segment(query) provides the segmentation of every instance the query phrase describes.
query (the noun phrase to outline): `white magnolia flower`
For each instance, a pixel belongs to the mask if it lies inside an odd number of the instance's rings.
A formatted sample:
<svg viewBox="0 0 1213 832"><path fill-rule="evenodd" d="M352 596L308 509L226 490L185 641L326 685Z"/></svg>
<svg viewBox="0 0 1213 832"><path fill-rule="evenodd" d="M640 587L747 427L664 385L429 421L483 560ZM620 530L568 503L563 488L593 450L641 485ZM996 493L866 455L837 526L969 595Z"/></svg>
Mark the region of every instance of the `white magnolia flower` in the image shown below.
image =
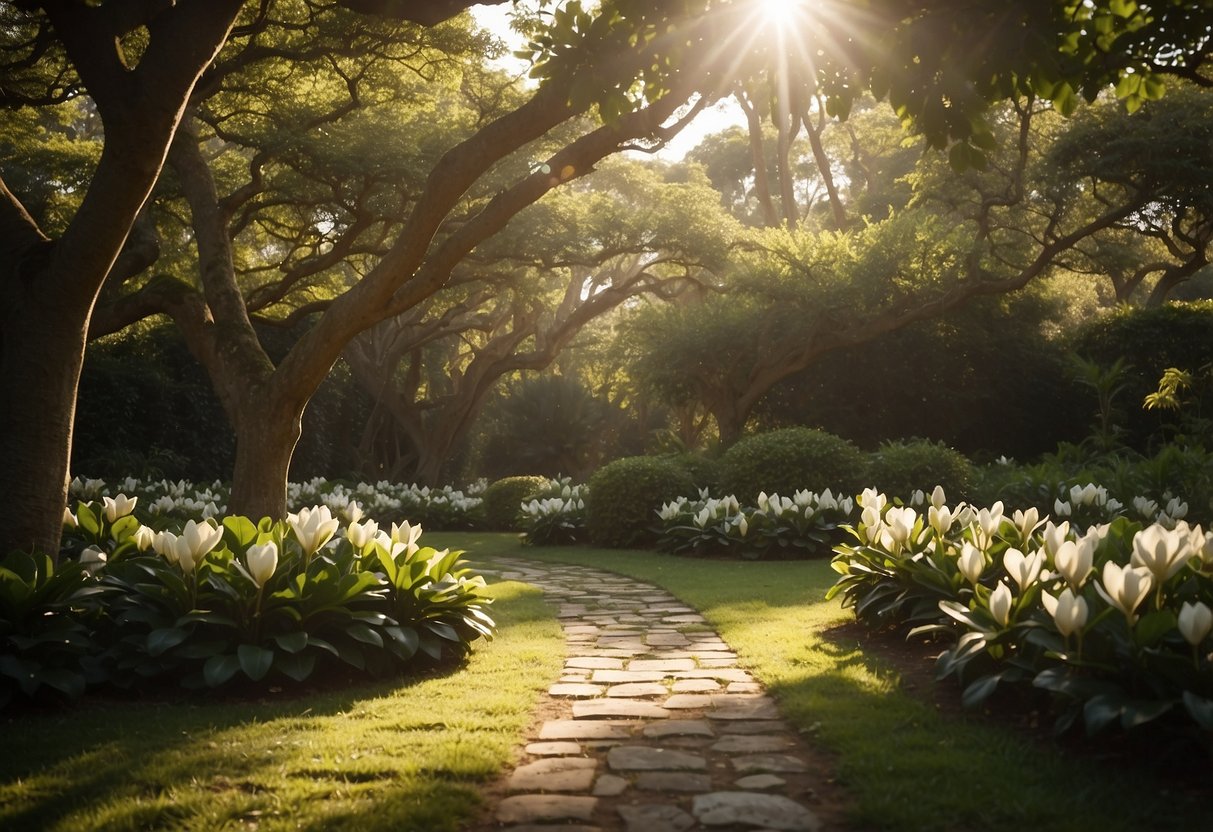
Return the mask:
<svg viewBox="0 0 1213 832"><path fill-rule="evenodd" d="M154 530L147 526L140 526L132 535L138 551L144 552L153 546L154 541L156 534Z"/></svg>
<svg viewBox="0 0 1213 832"><path fill-rule="evenodd" d="M63 525L67 527L74 528L78 527L78 521L76 516L71 512L69 508L65 507L63 514Z"/></svg>
<svg viewBox="0 0 1213 832"><path fill-rule="evenodd" d="M1152 582L1151 571L1143 567L1121 566L1110 561L1104 564L1101 582L1095 584L1097 592L1109 603L1121 611L1131 622L1135 620L1135 610L1149 594Z"/></svg>
<svg viewBox="0 0 1213 832"><path fill-rule="evenodd" d="M941 509L946 505L946 496L943 487L940 485L936 485L930 496L930 500L932 508Z"/></svg>
<svg viewBox="0 0 1213 832"><path fill-rule="evenodd" d="M1081 588L1092 569L1095 547L1095 543L1087 536L1077 541L1065 541L1058 548L1053 557L1054 564L1059 574L1064 578L1071 588L1076 590Z"/></svg>
<svg viewBox="0 0 1213 832"><path fill-rule="evenodd" d="M364 548L373 541L378 531L378 526L375 521L369 520L365 523L360 523L355 520L350 522L346 530L346 537L355 548L359 550Z"/></svg>
<svg viewBox="0 0 1213 832"><path fill-rule="evenodd" d="M1199 601L1195 603L1184 602L1178 616L1178 628L1185 639L1193 646L1198 646L1213 629L1213 611L1205 604Z"/></svg>
<svg viewBox="0 0 1213 832"><path fill-rule="evenodd" d="M1067 587L1059 596L1055 597L1046 592L1041 594L1042 602L1046 609L1053 618L1057 630L1066 637L1083 628L1087 622L1089 611L1087 603L1081 595L1077 596Z"/></svg>
<svg viewBox="0 0 1213 832"><path fill-rule="evenodd" d="M303 508L296 514L288 515L288 522L304 552L305 556L312 555L327 543L339 526L339 520L333 516L328 506L320 505L309 508Z"/></svg>
<svg viewBox="0 0 1213 832"><path fill-rule="evenodd" d="M1130 562L1134 566L1147 568L1157 584L1162 584L1180 570L1188 558L1187 535L1175 530L1169 530L1158 524L1146 528L1136 534L1133 540L1133 551Z"/></svg>
<svg viewBox="0 0 1213 832"><path fill-rule="evenodd" d="M1051 557L1055 557L1056 553L1063 542L1067 539L1070 529L1070 525L1069 521L1063 521L1059 524L1055 524L1051 521L1047 521L1043 529L1042 534L1045 552Z"/></svg>
<svg viewBox="0 0 1213 832"><path fill-rule="evenodd" d="M1025 511L1018 510L1013 513L1012 520L1020 536L1021 540L1026 540L1036 529L1040 525L1039 512L1034 506Z"/></svg>
<svg viewBox="0 0 1213 832"><path fill-rule="evenodd" d="M934 529L938 535L945 536L951 529L956 519L951 510L947 506L937 506L933 504L928 509L928 522L932 529Z"/></svg>
<svg viewBox="0 0 1213 832"><path fill-rule="evenodd" d="M278 564L278 550L276 545L273 541L269 541L264 544L250 546L245 554L249 575L259 588L263 587L273 574Z"/></svg>
<svg viewBox="0 0 1213 832"><path fill-rule="evenodd" d="M990 596L988 606L993 617L1000 625L1005 627L1009 623L1013 600L1012 593L1005 583L1000 581Z"/></svg>
<svg viewBox="0 0 1213 832"><path fill-rule="evenodd" d="M1072 510L1071 504L1059 498L1055 500L1054 507L1054 513L1060 517L1067 517L1071 516Z"/></svg>
<svg viewBox="0 0 1213 832"><path fill-rule="evenodd" d="M407 521L399 525L392 523L390 537L394 543L402 544L407 557L411 557L420 548L417 542L422 533L422 527L419 523L410 525Z"/></svg>
<svg viewBox="0 0 1213 832"><path fill-rule="evenodd" d="M977 584L986 566L984 553L966 540L958 558L958 566L961 572L970 583Z"/></svg>
<svg viewBox="0 0 1213 832"><path fill-rule="evenodd" d="M222 539L223 529L215 526L209 521L198 523L191 519L186 523L181 535L175 539L176 561L185 571L193 571L201 561Z"/></svg>
<svg viewBox="0 0 1213 832"><path fill-rule="evenodd" d="M89 546L82 551L78 562L83 566L91 573L95 572L101 568L106 564L108 556L104 551L95 546Z"/></svg>
<svg viewBox="0 0 1213 832"><path fill-rule="evenodd" d="M120 518L132 513L138 500L138 497L127 497L123 494L118 494L115 498L103 497L103 512L105 517L109 523L113 523Z"/></svg>
<svg viewBox="0 0 1213 832"><path fill-rule="evenodd" d="M1040 550L1029 556L1025 556L1023 552L1014 548L1010 548L1003 554L1003 565L1008 574L1014 579L1020 588L1021 592L1037 580L1044 562L1044 552Z"/></svg>

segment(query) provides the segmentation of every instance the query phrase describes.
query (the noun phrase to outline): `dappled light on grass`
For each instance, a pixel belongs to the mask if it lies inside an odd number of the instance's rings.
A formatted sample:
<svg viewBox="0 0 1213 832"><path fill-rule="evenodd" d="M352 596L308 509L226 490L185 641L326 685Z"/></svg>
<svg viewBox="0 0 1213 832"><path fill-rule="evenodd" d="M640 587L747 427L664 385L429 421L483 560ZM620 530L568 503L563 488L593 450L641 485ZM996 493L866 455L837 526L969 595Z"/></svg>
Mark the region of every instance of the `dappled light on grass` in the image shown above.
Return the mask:
<svg viewBox="0 0 1213 832"><path fill-rule="evenodd" d="M536 591L511 582L492 587L501 634L492 644L479 643L466 664L437 674L286 699L282 702L190 699L160 703L100 703L88 700L72 712L14 717L1 726L7 753L0 763L0 827L7 830L183 827L204 829L256 823L259 829L457 829L476 811L479 790L505 766L543 686L558 674L562 643L558 625Z"/></svg>

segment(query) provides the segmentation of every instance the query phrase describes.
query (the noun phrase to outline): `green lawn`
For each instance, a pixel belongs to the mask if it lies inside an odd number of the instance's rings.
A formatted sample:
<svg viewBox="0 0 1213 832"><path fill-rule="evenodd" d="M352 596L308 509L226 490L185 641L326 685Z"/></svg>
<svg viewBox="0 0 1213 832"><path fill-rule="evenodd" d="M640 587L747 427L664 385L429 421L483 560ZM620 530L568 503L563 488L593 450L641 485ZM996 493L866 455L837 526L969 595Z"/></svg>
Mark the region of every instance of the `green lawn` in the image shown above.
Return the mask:
<svg viewBox="0 0 1213 832"><path fill-rule="evenodd" d="M492 644L478 643L466 667L402 683L382 683L301 697L269 696L257 702L196 698L184 703L84 703L61 714L25 714L0 721L0 830L184 829L199 830L454 830L478 811L481 788L512 762L512 753L544 687L559 674L564 643L552 612L536 591L515 583L496 586L493 613L502 628Z"/></svg>
<svg viewBox="0 0 1213 832"><path fill-rule="evenodd" d="M825 561L749 562L686 559L652 553L565 547L522 549L510 535L431 535L426 538L434 546L458 545L476 557L503 554L597 566L658 584L703 612L741 656L741 662L767 685L792 723L836 756L838 777L854 800L853 819L856 827L898 830L1055 830L1059 832L1206 828L1213 815L1212 790L1177 789L1146 760L1130 769L1103 762L1092 754L1074 755L1045 740L1029 738L1010 726L980 717L942 713L926 698L901 690L897 672L865 652L855 639L843 644L823 632L850 618L836 603L822 600L835 575ZM1192 761L1208 770L1209 760Z"/></svg>

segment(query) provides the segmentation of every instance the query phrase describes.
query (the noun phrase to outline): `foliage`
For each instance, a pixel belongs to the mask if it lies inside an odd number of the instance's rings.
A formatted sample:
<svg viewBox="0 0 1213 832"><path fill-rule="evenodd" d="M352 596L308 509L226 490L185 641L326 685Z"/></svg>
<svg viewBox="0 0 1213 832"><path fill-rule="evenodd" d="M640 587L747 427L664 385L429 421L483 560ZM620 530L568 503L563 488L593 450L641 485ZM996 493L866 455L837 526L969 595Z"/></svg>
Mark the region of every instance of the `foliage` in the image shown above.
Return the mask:
<svg viewBox="0 0 1213 832"><path fill-rule="evenodd" d="M863 344L830 352L771 390L759 404L755 415L760 424L774 426L799 422L817 425L870 450L883 440L911 436L942 442L970 456L1006 454L1026 458L1054 449L1059 441L1076 441L1082 437L1081 420L1090 401L1076 390L1066 371L1064 347L1057 338L1047 337L1049 327L1069 328L1066 304L1073 302L1051 286L1043 285L1008 297L980 299L940 317L922 321ZM998 396L991 396L991 378L997 378ZM1042 399L1050 402L1049 409L1039 407Z"/></svg>
<svg viewBox="0 0 1213 832"><path fill-rule="evenodd" d="M588 485L573 485L570 478L552 481L549 487L521 506L520 516L523 529L522 539L525 544L543 546L572 544L583 541L586 537L586 496L588 492Z"/></svg>
<svg viewBox="0 0 1213 832"><path fill-rule="evenodd" d="M158 532L134 516L139 498L120 495L77 504L75 512L65 512L69 548L56 571L48 559L14 553L4 564L0 621L4 652L0 666L30 696L43 684L77 696L86 682L132 687L173 679L187 688L216 687L237 681L258 684L297 682L340 668L380 677L419 661L440 662L464 655L475 638L492 636L493 623L484 610L483 579L472 575L460 552L420 547L420 526L392 525L390 534L372 520L351 519L339 538L340 519L326 506L305 507L282 523L228 515L220 522L190 518L182 527L158 515Z"/></svg>
<svg viewBox="0 0 1213 832"><path fill-rule="evenodd" d="M941 443L917 439L897 442L886 442L870 456L868 479L886 493L907 501L915 491L928 491L940 485L946 493L961 498L969 497L973 476L973 466L965 456Z"/></svg>
<svg viewBox="0 0 1213 832"><path fill-rule="evenodd" d="M694 489L701 490L706 488L710 491L717 490L720 482L721 470L719 460L697 453L686 452L686 453L673 454L667 457L688 472L691 477Z"/></svg>
<svg viewBox="0 0 1213 832"><path fill-rule="evenodd" d="M852 532L857 542L839 547L833 566L842 576L830 591L868 625L916 625L911 634L938 634L955 641L938 661L939 678L955 676L964 687L963 701L972 707L986 700L999 686L1030 686L1050 692L1060 712L1057 727L1062 731L1081 719L1090 735L1116 722L1127 731L1165 717L1170 721L1192 720L1203 732L1213 729L1213 666L1208 647L1213 620L1213 535L1179 520L1172 529L1157 524L1145 527L1124 517L1085 530L1068 522L1051 523L1034 509L1006 517L1002 503L978 510L962 504L952 508L935 499L926 515L890 503L885 496L870 490L863 495L861 520Z"/></svg>
<svg viewBox="0 0 1213 832"><path fill-rule="evenodd" d="M1213 456L1202 446L1171 444L1163 445L1151 457L1124 450L1092 455L1087 448L1064 444L1057 451L1032 464L1021 465L1005 460L976 469L973 500L988 504L1001 499L1009 508L1026 509L1035 506L1054 511L1060 502L1074 506L1073 491L1092 483L1103 491L1103 499L1121 508L1131 507L1135 517L1147 522L1168 522L1182 518L1207 524L1213 522ZM1098 522L1109 520L1105 515Z"/></svg>
<svg viewBox="0 0 1213 832"><path fill-rule="evenodd" d="M517 530L519 522L520 505L534 498L550 484L548 478L539 476L515 476L498 480L490 484L483 494L483 510L486 526L490 530L504 531Z"/></svg>
<svg viewBox="0 0 1213 832"><path fill-rule="evenodd" d="M745 438L727 450L721 460L721 489L745 501L755 500L760 492L793 493L804 488L830 490L845 494L856 492L865 483L867 462L862 452L848 441L819 430L801 427L777 430Z"/></svg>
<svg viewBox="0 0 1213 832"><path fill-rule="evenodd" d="M586 523L589 539L596 545L619 547L642 545L655 539L654 527L658 512L664 503L692 491L691 476L685 469L668 459L655 457L627 457L609 463L598 470L589 481L589 494L586 500Z"/></svg>
<svg viewBox="0 0 1213 832"><path fill-rule="evenodd" d="M88 665L98 646L92 633L100 616L103 591L89 576L89 566L78 562L66 562L56 565L49 557L13 551L0 559L0 709L18 695L30 698L41 697L48 688L65 697L78 697L94 675Z"/></svg>
<svg viewBox="0 0 1213 832"><path fill-rule="evenodd" d="M1160 378L1169 366L1193 371L1213 362L1213 300L1187 303L1171 303L1155 308L1122 307L1104 314L1089 322L1073 335L1071 346L1076 353L1103 366L1110 366L1120 359L1132 366L1126 368L1122 395L1124 442L1134 448L1142 451L1161 440L1168 415L1140 407L1148 395L1156 391ZM1190 406L1202 412L1213 412L1213 389L1193 389Z"/></svg>
<svg viewBox="0 0 1213 832"><path fill-rule="evenodd" d="M661 532L657 547L676 554L699 555L733 554L748 559L772 559L822 556L842 540L841 529L849 519L854 507L854 499L837 498L827 489L820 494L800 490L790 498L774 494L760 493L754 506L742 506L734 495L715 500L702 490L698 499L680 498L664 505L660 512Z"/></svg>

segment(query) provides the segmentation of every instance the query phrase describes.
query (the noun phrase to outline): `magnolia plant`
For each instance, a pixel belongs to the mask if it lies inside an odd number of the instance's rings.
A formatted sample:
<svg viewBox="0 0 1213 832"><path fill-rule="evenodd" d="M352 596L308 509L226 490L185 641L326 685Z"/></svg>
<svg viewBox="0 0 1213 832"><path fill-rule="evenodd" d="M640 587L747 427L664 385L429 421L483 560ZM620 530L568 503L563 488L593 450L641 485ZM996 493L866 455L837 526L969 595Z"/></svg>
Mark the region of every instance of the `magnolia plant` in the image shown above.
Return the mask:
<svg viewBox="0 0 1213 832"><path fill-rule="evenodd" d="M909 626L911 634L950 638L955 644L939 657L940 677L956 676L963 683L966 704L981 703L1001 685L1024 684L1051 692L1061 705L1060 728L1081 717L1090 732L1117 721L1126 728L1181 713L1208 731L1213 723L1213 534L1179 519L1144 526L1123 516L1090 528L1074 526L1074 513L1058 522L1034 512L1016 512L1009 518L1000 504L978 509L932 504L926 523L911 507L891 505L883 495L865 491L858 525L848 529L854 542L837 547L833 567L841 576L830 591L868 624ZM1071 495L1081 505L1107 504L1097 488Z"/></svg>

